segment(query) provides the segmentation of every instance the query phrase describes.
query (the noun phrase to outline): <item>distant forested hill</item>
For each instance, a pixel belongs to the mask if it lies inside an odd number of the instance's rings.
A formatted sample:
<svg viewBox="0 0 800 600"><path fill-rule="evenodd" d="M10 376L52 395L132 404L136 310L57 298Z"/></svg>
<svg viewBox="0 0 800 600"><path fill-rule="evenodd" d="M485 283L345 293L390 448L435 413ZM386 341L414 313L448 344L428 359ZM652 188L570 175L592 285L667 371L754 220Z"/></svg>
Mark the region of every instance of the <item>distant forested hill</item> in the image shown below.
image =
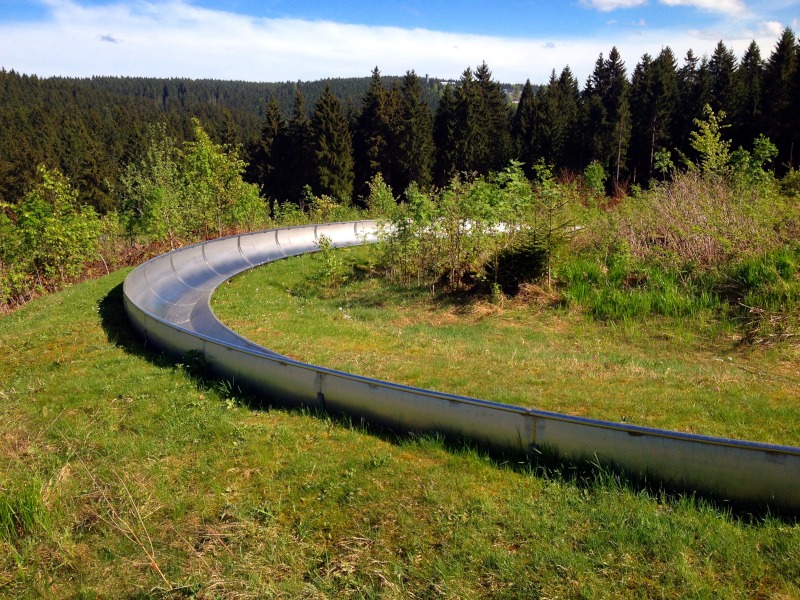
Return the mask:
<svg viewBox="0 0 800 600"><path fill-rule="evenodd" d="M309 115L327 85L352 114L360 110L363 97L370 85L371 77L332 79L308 82L260 83L233 81L141 78L137 77L41 78L2 69L0 76L0 200L14 202L23 195L40 163L61 169L80 190L84 199L103 212L115 208L120 166L141 156L147 125L157 121L165 122L171 135L180 141L191 136L191 117L197 117L213 137L222 142L250 147L258 134L268 101L274 97L286 119L291 115L298 91L304 96ZM441 79L426 79L423 97L434 111L441 92ZM384 77L387 86L399 85L401 77Z"/></svg>
<svg viewBox="0 0 800 600"><path fill-rule="evenodd" d="M616 47L598 57L593 71L582 86L567 65L542 86L498 83L486 64L466 68L457 81L444 81L411 72L402 77L382 76L376 67L371 77L278 83L124 77L46 78L0 70L0 201L14 205L30 187L38 165L59 169L79 191L82 201L105 213L122 207L121 176L126 166L143 157L152 124L178 144L194 136L194 118L215 142L238 148L240 158L247 164L246 178L257 185L266 199L301 203L305 190L346 200L364 197L377 174L400 196L412 182L422 187L446 186L456 174L484 174L504 168L512 160L520 161L530 176L541 162L570 178L590 167L609 193L647 185L698 158L690 140L699 123L713 110L732 152L739 148L757 153L775 146L777 155L759 156L781 175L800 165L800 46L794 32L786 27L767 58L754 41L739 58L721 40L710 56L697 57L691 50L681 59L666 45L655 55L645 54L635 63L626 63Z"/></svg>

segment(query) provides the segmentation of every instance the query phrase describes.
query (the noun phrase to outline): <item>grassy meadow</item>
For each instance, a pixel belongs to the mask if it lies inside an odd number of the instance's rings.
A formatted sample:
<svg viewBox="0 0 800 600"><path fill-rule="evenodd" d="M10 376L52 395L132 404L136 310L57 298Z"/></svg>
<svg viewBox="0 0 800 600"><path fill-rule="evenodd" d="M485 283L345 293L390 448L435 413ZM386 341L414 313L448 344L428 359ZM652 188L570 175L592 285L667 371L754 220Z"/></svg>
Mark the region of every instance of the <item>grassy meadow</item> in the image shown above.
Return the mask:
<svg viewBox="0 0 800 600"><path fill-rule="evenodd" d="M323 255L296 257L242 274L218 290L213 299L214 310L225 323L256 342L292 358L399 383L533 408L697 433L800 446L800 353L797 346L779 345L766 348L739 345L736 331L722 323L710 323L707 316L599 322L576 311L531 301L477 299L451 295L432 295L429 289L397 286L370 275L376 256L373 248L363 247L339 251L351 279L335 287L325 284L326 265Z"/></svg>
<svg viewBox="0 0 800 600"><path fill-rule="evenodd" d="M738 512L702 499L664 494L597 470L540 467L517 457L491 456L476 448L431 437L398 437L320 415L266 406L223 383L212 382L146 348L131 333L121 306L122 271L43 297L0 319L0 594L3 598L339 598L792 598L800 596L800 524L792 517ZM510 381L505 364L524 361L532 374L526 385L537 403L556 395L555 408L568 409L570 398L603 384L611 390L633 385L637 377L663 384L676 372L699 389L686 392L686 404L705 404L679 420L715 432L797 444L796 407L784 401L794 377L790 350L774 350L758 356L727 352L673 323L637 330L595 326L571 314L540 315L542 327L532 331L521 310L443 306L414 317L420 298L409 292L391 308L387 292L353 289L349 302L314 297L289 280L254 284L255 305L243 306L236 328L251 320L270 347L310 360L363 372L379 365L387 376L397 360L397 379L403 379L402 346L387 346L392 335L442 340L465 355L476 352L445 328L435 334L433 326L467 322L479 342L495 326L510 337L503 354L480 356L487 384L496 386L495 399L511 401L494 381ZM323 329L361 326L375 312L394 322L382 342L358 337L366 355L332 347L334 338L319 331L312 346L284 347L289 320L306 316ZM230 311L243 295L241 284L250 277L290 276L300 261L285 262L241 278L220 292L215 308ZM640 421L645 417L633 394L619 394L624 406L597 407L601 393L593 393L583 412ZM775 420L715 418L732 399L775 414ZM430 375L411 373L413 383L461 391L458 371ZM673 400L650 419L672 426ZM521 357L512 348L518 341L540 349ZM404 318L392 316L405 306L411 309ZM713 414L699 425L695 413ZM766 392L749 395L762 382ZM556 381L572 371L572 382Z"/></svg>

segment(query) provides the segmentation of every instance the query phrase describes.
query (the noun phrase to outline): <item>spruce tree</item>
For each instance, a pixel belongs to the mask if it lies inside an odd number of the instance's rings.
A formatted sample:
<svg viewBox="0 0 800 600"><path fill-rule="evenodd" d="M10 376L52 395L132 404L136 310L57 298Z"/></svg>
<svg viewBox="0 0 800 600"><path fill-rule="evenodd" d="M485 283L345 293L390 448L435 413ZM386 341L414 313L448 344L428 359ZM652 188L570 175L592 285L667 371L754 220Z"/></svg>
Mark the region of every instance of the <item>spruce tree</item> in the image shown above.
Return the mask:
<svg viewBox="0 0 800 600"><path fill-rule="evenodd" d="M329 86L327 86L315 105L311 123L315 161L315 174L312 188L317 195L327 195L340 200L350 200L353 193L353 155L351 134L339 99L334 95Z"/></svg>
<svg viewBox="0 0 800 600"><path fill-rule="evenodd" d="M471 68L467 68L462 75L455 93L455 135L454 156L456 173L478 173L489 150L488 132L483 121L485 114L481 93L473 74Z"/></svg>
<svg viewBox="0 0 800 600"><path fill-rule="evenodd" d="M480 112L484 130L485 146L477 152L475 170L483 174L498 171L506 167L511 157L512 149L510 126L511 106L507 95L498 82L492 79L492 74L485 61L476 69L475 78L480 99Z"/></svg>
<svg viewBox="0 0 800 600"><path fill-rule="evenodd" d="M559 99L560 103L558 115L563 123L563 131L560 144L554 148L555 153L553 163L561 165L566 168L579 168L582 164L583 148L581 144L581 99L578 81L567 65L562 71L558 80Z"/></svg>
<svg viewBox="0 0 800 600"><path fill-rule="evenodd" d="M765 125L762 113L762 95L765 66L760 54L760 50L756 42L752 41L745 53L736 71L737 87L740 94L736 112L732 117L733 124L732 137L734 146L742 146L749 145L760 134L764 132Z"/></svg>
<svg viewBox="0 0 800 600"><path fill-rule="evenodd" d="M523 87L518 104L511 123L511 127L515 157L523 163L525 171L529 174L532 166L536 161L537 125L537 100L529 78ZM555 80L554 70L551 76L551 85Z"/></svg>
<svg viewBox="0 0 800 600"><path fill-rule="evenodd" d="M717 113L723 111L728 115L734 115L737 111L737 102L740 96L738 89L738 81L735 76L736 68L736 59L734 53L720 40L708 64L712 81L711 90L711 107Z"/></svg>
<svg viewBox="0 0 800 600"><path fill-rule="evenodd" d="M793 31L787 27L783 32L767 63L764 84L764 98L763 111L767 125L766 134L777 147L779 153L776 163L787 164L796 158L798 151L795 145L797 140L791 135L798 106L792 102L797 99L795 89L798 76L798 53L800 53Z"/></svg>
<svg viewBox="0 0 800 600"><path fill-rule="evenodd" d="M314 176L314 151L311 124L308 117L304 96L298 87L295 94L294 110L291 119L285 127L281 127L275 140L273 153L275 157L274 184L275 196L279 200L301 203L304 187L311 184Z"/></svg>
<svg viewBox="0 0 800 600"><path fill-rule="evenodd" d="M413 70L406 72L400 88L402 108L402 116L398 133L396 156L398 171L395 183L395 192L403 193L413 181L421 188L426 190L432 182L433 154L434 150L433 137L433 116L424 96L425 91L419 78Z"/></svg>
<svg viewBox="0 0 800 600"><path fill-rule="evenodd" d="M249 182L257 184L266 196L274 196L274 184L276 164L277 161L273 151L277 139L285 125L282 113L276 98L273 96L267 104L265 113L259 135L249 154L250 159L246 175Z"/></svg>
<svg viewBox="0 0 800 600"><path fill-rule="evenodd" d="M652 176L654 157L657 150L671 148L673 132L675 128L673 122L678 106L678 85L675 60L671 50L667 46L654 61L648 54L644 55L634 71L632 78L630 100L631 112L631 139L630 166L634 181L647 182Z"/></svg>
<svg viewBox="0 0 800 600"><path fill-rule="evenodd" d="M390 92L383 86L378 66L373 69L370 85L364 96L361 112L357 118L354 133L354 148L356 187L358 194L367 192L367 185L376 174L380 173L385 181L391 186L391 156L394 149L394 143L392 139L390 107Z"/></svg>
<svg viewBox="0 0 800 600"><path fill-rule="evenodd" d="M453 88L449 85L445 85L435 114L433 131L435 150L434 180L437 185L445 186L458 171L456 163L456 145L457 137L456 108L457 104Z"/></svg>
<svg viewBox="0 0 800 600"><path fill-rule="evenodd" d="M628 95L628 83L624 64L615 46L609 54L608 59L603 60L602 53L596 62L594 71L590 77L584 93L587 106L587 123L591 136L593 159L598 160L611 175L614 183L619 184L624 173L630 133L630 121Z"/></svg>
<svg viewBox="0 0 800 600"><path fill-rule="evenodd" d="M674 143L679 152L690 157L695 151L690 146L690 134L695 129L694 119L704 119L703 109L705 105L711 103L711 89L712 83L707 58L698 59L690 49L686 56L684 64L678 71L678 86L680 101L680 112L681 118L677 120L675 130Z"/></svg>

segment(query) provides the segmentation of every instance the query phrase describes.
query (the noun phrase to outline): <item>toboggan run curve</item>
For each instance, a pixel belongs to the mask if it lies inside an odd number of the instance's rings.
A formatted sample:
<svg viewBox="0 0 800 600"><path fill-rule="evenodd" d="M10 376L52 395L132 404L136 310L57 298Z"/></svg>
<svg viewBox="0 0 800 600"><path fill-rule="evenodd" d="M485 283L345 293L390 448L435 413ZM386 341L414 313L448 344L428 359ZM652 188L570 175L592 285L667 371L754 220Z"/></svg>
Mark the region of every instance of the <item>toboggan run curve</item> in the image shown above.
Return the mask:
<svg viewBox="0 0 800 600"><path fill-rule="evenodd" d="M123 288L125 308L134 327L151 346L180 358L192 351L199 352L214 374L255 392L272 402L293 406L307 406L406 431L432 431L469 438L494 447L525 452L547 449L568 462L589 458L603 464L611 464L670 487L695 491L740 504L765 505L800 514L800 448L697 435L590 419L496 403L396 384L296 361L248 341L220 323L209 306L212 293L222 283L245 270L286 257L317 251L319 238L326 235L337 248L375 241L379 225L373 220L282 228L221 238L178 249L145 262L127 275Z"/></svg>

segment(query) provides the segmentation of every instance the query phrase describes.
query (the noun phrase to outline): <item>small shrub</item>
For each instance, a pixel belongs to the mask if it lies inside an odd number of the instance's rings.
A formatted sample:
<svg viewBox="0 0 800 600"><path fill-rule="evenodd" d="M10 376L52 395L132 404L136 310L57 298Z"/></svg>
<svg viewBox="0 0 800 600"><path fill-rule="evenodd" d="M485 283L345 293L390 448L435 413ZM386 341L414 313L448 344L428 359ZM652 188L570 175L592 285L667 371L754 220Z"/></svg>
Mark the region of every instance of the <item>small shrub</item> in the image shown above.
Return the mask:
<svg viewBox="0 0 800 600"><path fill-rule="evenodd" d="M592 161L584 170L583 178L586 187L594 198L605 195L605 187L607 179L607 175L601 163L597 161Z"/></svg>
<svg viewBox="0 0 800 600"><path fill-rule="evenodd" d="M321 260L322 268L319 276L322 283L328 288L335 289L347 280L347 267L340 253L336 252L332 242L331 238L325 235L321 235L317 243L319 250L319 256Z"/></svg>

